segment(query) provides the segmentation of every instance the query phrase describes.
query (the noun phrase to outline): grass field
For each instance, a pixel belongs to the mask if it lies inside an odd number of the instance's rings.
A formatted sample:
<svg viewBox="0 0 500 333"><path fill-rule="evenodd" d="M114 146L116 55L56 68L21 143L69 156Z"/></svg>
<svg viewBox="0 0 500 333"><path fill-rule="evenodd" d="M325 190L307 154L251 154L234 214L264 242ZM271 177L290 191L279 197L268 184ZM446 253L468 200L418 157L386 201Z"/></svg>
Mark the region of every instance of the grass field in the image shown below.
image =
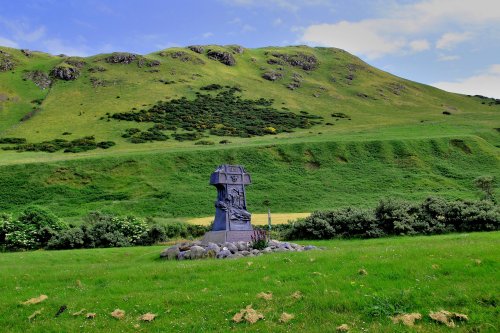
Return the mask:
<svg viewBox="0 0 500 333"><path fill-rule="evenodd" d="M451 332L449 328L434 322L428 317L430 311L447 310L466 314L471 320L457 325L453 332L497 332L499 328L498 300L500 293L498 278L500 251L500 232L421 237L407 237L365 240L337 240L307 243L323 246L324 250L296 253L282 253L235 260L212 260L167 262L158 260L162 246L148 247L62 251L42 251L0 254L0 326L4 332L135 332L225 332L229 331L270 332L331 332L344 323L352 327L351 332ZM388 317L398 312L420 312L424 318L412 329L393 324ZM254 324L232 322L233 315L250 304L266 318ZM21 301L47 294L48 300L36 305L20 305ZM93 321L71 314L82 309L97 314ZM137 318L148 311L158 316L150 323L139 322ZM118 308L126 312L124 320L114 319L109 313ZM284 311L296 317L287 323L280 323L279 318ZM272 292L272 301L255 297L259 292ZM63 304L68 309L56 318L56 313ZM41 313L31 321L27 318L38 309ZM290 297L298 290L303 297ZM358 274L360 269L366 270L367 275Z"/></svg>

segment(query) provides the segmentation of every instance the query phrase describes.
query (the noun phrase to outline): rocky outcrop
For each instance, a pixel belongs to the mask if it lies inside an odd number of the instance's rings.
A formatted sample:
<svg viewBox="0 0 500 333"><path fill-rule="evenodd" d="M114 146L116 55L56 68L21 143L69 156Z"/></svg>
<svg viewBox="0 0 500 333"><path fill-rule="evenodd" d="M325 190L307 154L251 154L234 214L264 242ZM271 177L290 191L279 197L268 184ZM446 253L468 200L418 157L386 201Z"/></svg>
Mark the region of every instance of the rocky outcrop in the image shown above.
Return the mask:
<svg viewBox="0 0 500 333"><path fill-rule="evenodd" d="M108 63L113 64L129 64L136 60L138 55L134 54L125 52L114 52L109 56L103 59Z"/></svg>
<svg viewBox="0 0 500 333"><path fill-rule="evenodd" d="M283 78L283 74L275 71L269 71L262 74L262 78L263 78L270 81L274 81L279 80Z"/></svg>
<svg viewBox="0 0 500 333"><path fill-rule="evenodd" d="M297 73L293 73L292 77L292 81L291 83L287 85L287 88L291 90L294 90L300 87L303 80L301 75Z"/></svg>
<svg viewBox="0 0 500 333"><path fill-rule="evenodd" d="M310 54L300 53L291 54L285 53L275 52L270 55L276 58L280 59L286 63L294 67L299 67L304 70L308 71L316 69L319 63L317 59L314 55ZM268 60L268 63L273 61L272 58ZM278 62L276 59L274 61Z"/></svg>
<svg viewBox="0 0 500 333"><path fill-rule="evenodd" d="M199 45L190 45L192 46L187 46L187 48L194 52L198 53L199 54L200 54L204 53L205 48L203 46Z"/></svg>
<svg viewBox="0 0 500 333"><path fill-rule="evenodd" d="M33 81L36 85L42 89L45 89L50 87L52 83L52 81L47 73L37 70L29 72L28 72L24 75L24 79Z"/></svg>
<svg viewBox="0 0 500 333"><path fill-rule="evenodd" d="M236 65L236 61L231 53L217 50L208 50L207 55L209 59L218 61L223 64L228 66L232 66Z"/></svg>
<svg viewBox="0 0 500 333"><path fill-rule="evenodd" d="M75 67L79 69L83 68L86 64L86 63L82 58L74 57L70 57L64 61L65 63L73 67Z"/></svg>
<svg viewBox="0 0 500 333"><path fill-rule="evenodd" d="M270 240L265 248L261 249L256 249L252 247L252 243L248 242L227 242L219 244L212 243L202 244L200 241L180 243L167 248L160 253L160 258L168 260L183 260L192 259L190 260L211 258L222 259L250 257L259 256L263 254L275 252L299 252L317 249L317 247L310 245L304 246L293 243L274 240Z"/></svg>
<svg viewBox="0 0 500 333"><path fill-rule="evenodd" d="M146 67L153 67L160 66L161 64L161 62L157 60L153 60L142 57L139 57L137 64L139 68Z"/></svg>
<svg viewBox="0 0 500 333"><path fill-rule="evenodd" d="M15 61L14 60L10 54L1 50L0 51L0 72L8 71L14 69L16 65Z"/></svg>
<svg viewBox="0 0 500 333"><path fill-rule="evenodd" d="M32 52L28 49L21 49L21 51L23 54L24 55L27 57L31 57L32 56Z"/></svg>
<svg viewBox="0 0 500 333"><path fill-rule="evenodd" d="M165 51L163 51L159 53L160 56L165 57L169 56L173 59L180 60L178 61L185 62L190 62L194 64L201 64L199 65L206 63L201 59L200 59L196 56L184 51L169 51L171 52Z"/></svg>
<svg viewBox="0 0 500 333"><path fill-rule="evenodd" d="M79 68L68 65L63 65L65 64L54 67L51 72L51 76L55 78L67 81L74 80L75 80L79 77L80 73Z"/></svg>

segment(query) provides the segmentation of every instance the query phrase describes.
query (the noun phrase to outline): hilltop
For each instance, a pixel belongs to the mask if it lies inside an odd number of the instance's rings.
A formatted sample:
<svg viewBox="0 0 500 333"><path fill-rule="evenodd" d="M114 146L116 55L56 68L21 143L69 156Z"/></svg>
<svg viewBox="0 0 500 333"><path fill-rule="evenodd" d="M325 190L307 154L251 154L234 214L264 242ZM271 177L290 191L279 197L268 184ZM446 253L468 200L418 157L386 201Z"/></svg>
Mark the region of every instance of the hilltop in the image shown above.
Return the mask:
<svg viewBox="0 0 500 333"><path fill-rule="evenodd" d="M168 49L143 55L121 52L85 57L54 56L45 53L0 47L0 148L21 150L0 150L0 185L5 189L0 199L0 210L17 210L33 202L58 210L62 217L78 216L88 210L106 208L117 212L161 216L201 216L211 213L211 204L199 208L196 202L212 202L213 190L206 185L208 175L216 165L223 163L244 163L255 179L248 203L258 211L263 211L262 199L270 199L277 211L305 211L349 204L365 205L388 195L417 199L430 194L467 198L478 196L471 183L474 178L483 174L499 175L500 101L483 97L454 94L391 75L340 49L299 46L248 49L235 45L225 46L208 45Z"/></svg>

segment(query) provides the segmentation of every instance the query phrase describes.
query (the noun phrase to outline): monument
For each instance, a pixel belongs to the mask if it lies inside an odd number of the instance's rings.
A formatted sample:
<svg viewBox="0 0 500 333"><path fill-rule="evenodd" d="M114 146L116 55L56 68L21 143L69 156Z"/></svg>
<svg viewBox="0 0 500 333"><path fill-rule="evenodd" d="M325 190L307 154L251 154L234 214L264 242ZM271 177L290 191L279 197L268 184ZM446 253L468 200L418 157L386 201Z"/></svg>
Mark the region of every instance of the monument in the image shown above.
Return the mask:
<svg viewBox="0 0 500 333"><path fill-rule="evenodd" d="M211 175L210 180L210 184L215 186L217 190L217 199L214 204L216 208L212 231L206 233L202 241L204 243L212 242L217 243L244 241L250 241L253 234L253 229L251 223L251 213L247 212L245 185L251 184L251 180L250 176L241 165L220 165Z"/></svg>

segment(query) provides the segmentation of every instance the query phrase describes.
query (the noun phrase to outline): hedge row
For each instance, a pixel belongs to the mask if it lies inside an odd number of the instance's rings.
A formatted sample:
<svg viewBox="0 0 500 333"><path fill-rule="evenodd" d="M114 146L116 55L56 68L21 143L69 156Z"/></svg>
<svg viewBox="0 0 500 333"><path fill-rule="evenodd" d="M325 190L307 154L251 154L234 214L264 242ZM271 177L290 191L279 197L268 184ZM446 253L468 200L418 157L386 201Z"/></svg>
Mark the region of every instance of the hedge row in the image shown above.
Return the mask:
<svg viewBox="0 0 500 333"><path fill-rule="evenodd" d="M307 217L277 228L282 237L289 240L302 239L362 238L374 238L398 235L427 235L457 232L489 231L500 230L500 207L490 200L472 201L465 201L461 200L451 201L440 198L430 197L419 204L398 200L382 200L375 209L346 208L330 211L317 211Z"/></svg>
<svg viewBox="0 0 500 333"><path fill-rule="evenodd" d="M43 248L52 249L98 248L111 247L121 247L139 245L149 245L175 238L192 238L201 236L207 231L209 227L178 222L159 225L133 217L121 217L95 212L89 214L81 226L69 226L61 222L51 213L41 207L29 207L17 219L13 219L11 215L5 214L0 214L0 249L12 251L19 250L31 250Z"/></svg>

